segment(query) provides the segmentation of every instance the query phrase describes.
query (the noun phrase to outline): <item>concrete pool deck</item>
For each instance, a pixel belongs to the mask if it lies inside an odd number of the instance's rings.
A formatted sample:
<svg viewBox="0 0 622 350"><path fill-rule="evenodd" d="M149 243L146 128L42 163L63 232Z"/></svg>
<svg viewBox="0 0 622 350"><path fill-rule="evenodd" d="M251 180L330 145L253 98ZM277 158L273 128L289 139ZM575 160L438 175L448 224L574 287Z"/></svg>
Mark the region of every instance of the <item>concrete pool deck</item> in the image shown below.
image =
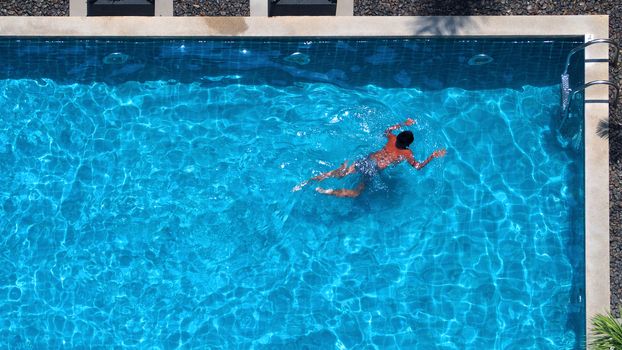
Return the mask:
<svg viewBox="0 0 622 350"><path fill-rule="evenodd" d="M449 36L530 37L583 36L586 41L598 38L608 38L608 16L483 16L479 17L280 17L276 18L256 17L88 17L0 17L0 36L11 37L192 37L198 38L221 37L428 37ZM608 87L594 86L586 91L586 99L592 101L585 104L585 166L586 316L588 320L595 314L608 311L610 303L609 235L609 142L596 135L598 120L609 120ZM585 81L607 80L609 73L607 45L592 45L585 50Z"/></svg>

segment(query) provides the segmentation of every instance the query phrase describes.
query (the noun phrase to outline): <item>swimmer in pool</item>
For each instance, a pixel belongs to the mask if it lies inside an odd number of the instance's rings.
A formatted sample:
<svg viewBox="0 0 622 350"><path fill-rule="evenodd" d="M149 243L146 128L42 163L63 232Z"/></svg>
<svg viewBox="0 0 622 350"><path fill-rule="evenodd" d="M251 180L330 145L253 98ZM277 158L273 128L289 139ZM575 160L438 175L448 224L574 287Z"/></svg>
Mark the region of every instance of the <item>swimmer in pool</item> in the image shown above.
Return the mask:
<svg viewBox="0 0 622 350"><path fill-rule="evenodd" d="M358 173L362 175L362 179L355 189L326 189L319 187L315 188L317 192L338 197L356 197L364 190L366 182L372 177L389 166L398 164L405 160L411 165L418 170L422 169L425 166L433 159L442 157L446 155L446 149L440 149L433 152L427 159L422 162L415 160L411 150L407 147L413 142L414 137L411 131L403 131L396 136L391 132L406 126L414 125L415 121L409 118L402 124L396 124L386 129L384 133L388 140L385 146L380 150L352 163L349 167L346 160L339 168L316 176L294 187L292 191L298 191L312 181L321 181L328 178L342 178L352 174Z"/></svg>

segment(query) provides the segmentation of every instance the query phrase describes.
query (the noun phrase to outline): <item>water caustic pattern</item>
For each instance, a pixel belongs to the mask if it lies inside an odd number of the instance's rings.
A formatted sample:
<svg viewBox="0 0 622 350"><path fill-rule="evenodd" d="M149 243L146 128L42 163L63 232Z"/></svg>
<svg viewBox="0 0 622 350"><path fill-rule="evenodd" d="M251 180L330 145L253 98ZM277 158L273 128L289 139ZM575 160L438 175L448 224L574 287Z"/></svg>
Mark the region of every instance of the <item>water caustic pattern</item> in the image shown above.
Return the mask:
<svg viewBox="0 0 622 350"><path fill-rule="evenodd" d="M583 154L560 148L549 126L559 111L558 86L472 91L450 89L427 91L370 87L345 89L322 83L302 83L280 88L261 85L213 85L155 82L118 84L60 85L50 80L0 80L0 259L0 348L101 347L243 349L578 349L584 336L583 213ZM299 192L290 192L297 182L378 149L384 144L383 129L408 117L416 119L412 149L420 161L435 149L446 146L448 153L419 172L404 163L383 173L355 200L320 195L310 186ZM355 177L323 182L326 187L354 187Z"/></svg>

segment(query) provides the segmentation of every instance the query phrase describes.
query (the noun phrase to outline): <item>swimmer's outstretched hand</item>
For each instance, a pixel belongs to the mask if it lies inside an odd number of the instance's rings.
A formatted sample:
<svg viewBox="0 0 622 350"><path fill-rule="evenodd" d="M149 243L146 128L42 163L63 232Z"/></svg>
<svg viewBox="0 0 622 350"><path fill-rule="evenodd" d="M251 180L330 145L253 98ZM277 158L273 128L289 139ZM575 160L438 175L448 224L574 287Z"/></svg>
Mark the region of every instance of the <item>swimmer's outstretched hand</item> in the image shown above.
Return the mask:
<svg viewBox="0 0 622 350"><path fill-rule="evenodd" d="M444 149L440 149L433 152L432 155L434 158L438 158L443 157L445 156L447 152L446 149L442 148Z"/></svg>
<svg viewBox="0 0 622 350"><path fill-rule="evenodd" d="M416 124L416 120L411 119L413 118L409 118L404 122L404 125L409 126L410 126L414 124Z"/></svg>

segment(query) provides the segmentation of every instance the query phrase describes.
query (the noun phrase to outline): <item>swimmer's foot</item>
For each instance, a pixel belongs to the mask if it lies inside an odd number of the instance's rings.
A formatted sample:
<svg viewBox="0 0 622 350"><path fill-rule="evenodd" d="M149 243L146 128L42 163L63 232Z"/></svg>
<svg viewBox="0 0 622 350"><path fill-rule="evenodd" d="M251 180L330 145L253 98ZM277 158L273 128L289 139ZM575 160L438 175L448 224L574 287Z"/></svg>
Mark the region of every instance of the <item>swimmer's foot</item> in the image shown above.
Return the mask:
<svg viewBox="0 0 622 350"><path fill-rule="evenodd" d="M295 192L300 190L309 183L307 182L309 181L305 181L295 186L292 190L292 192Z"/></svg>
<svg viewBox="0 0 622 350"><path fill-rule="evenodd" d="M333 194L335 190L333 189L326 189L319 187L318 186L315 190L320 193L329 195Z"/></svg>

